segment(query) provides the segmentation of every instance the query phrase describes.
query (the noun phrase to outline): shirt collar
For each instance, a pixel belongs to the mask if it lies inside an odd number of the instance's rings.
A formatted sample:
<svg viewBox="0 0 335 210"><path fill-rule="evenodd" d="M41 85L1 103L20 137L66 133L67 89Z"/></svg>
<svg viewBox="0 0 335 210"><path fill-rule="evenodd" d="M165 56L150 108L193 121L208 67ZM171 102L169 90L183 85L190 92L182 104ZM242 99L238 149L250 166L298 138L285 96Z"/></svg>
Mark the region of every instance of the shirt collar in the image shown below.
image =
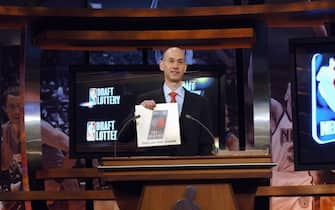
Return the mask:
<svg viewBox="0 0 335 210"><path fill-rule="evenodd" d="M185 91L182 85L180 85L174 92L178 93L177 94L177 96L183 97L185 93ZM172 91L166 84L165 82L163 86L164 94L166 96Z"/></svg>

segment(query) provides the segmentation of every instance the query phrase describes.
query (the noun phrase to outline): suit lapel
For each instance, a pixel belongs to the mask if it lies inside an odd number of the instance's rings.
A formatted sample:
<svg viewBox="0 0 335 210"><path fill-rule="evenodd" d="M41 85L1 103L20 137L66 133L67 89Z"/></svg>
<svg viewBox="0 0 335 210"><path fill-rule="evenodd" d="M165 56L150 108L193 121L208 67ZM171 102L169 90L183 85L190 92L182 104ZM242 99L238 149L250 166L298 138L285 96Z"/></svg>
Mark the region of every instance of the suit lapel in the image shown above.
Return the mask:
<svg viewBox="0 0 335 210"><path fill-rule="evenodd" d="M181 115L179 116L184 116L186 114L190 114L188 113L187 112L187 107L190 107L191 106L189 98L189 93L184 87L185 93L182 109L181 111Z"/></svg>
<svg viewBox="0 0 335 210"><path fill-rule="evenodd" d="M160 91L157 92L157 97L156 102L159 103L167 103L165 98L164 93L163 86L160 90Z"/></svg>

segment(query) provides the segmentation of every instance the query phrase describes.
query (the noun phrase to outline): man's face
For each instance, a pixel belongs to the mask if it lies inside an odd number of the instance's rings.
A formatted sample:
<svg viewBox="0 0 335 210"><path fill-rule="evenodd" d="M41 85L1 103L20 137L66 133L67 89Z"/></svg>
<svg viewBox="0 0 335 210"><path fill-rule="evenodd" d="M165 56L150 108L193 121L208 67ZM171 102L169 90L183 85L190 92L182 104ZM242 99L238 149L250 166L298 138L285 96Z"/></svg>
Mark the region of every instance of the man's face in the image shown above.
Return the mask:
<svg viewBox="0 0 335 210"><path fill-rule="evenodd" d="M164 73L164 77L166 81L171 82L181 82L183 78L183 76L186 71L187 66L185 62L185 59L184 50L177 48L169 48L165 53L163 59L160 63L160 68Z"/></svg>
<svg viewBox="0 0 335 210"><path fill-rule="evenodd" d="M22 99L20 96L7 95L7 101L5 105L4 110L6 113L11 123L15 124L19 124L20 122L21 112L22 114L23 109L22 104L23 106Z"/></svg>

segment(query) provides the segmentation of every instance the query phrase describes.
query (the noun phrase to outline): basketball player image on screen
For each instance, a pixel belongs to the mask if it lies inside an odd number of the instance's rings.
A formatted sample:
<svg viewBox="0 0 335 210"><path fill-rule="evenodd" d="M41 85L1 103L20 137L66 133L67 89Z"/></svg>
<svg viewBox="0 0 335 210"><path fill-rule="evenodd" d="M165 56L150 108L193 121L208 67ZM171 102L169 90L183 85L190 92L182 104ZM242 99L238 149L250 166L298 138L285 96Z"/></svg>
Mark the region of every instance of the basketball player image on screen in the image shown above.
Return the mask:
<svg viewBox="0 0 335 210"><path fill-rule="evenodd" d="M87 124L87 133L86 137L87 141L92 141L96 140L95 135L96 137L96 122L94 121L88 121Z"/></svg>
<svg viewBox="0 0 335 210"><path fill-rule="evenodd" d="M23 190L22 182L23 180L22 161L21 140L20 140L23 109L23 97L20 95L19 88L20 87L15 86L7 88L2 95L1 105L8 118L8 121L1 125L2 132L1 151L0 190L1 192L5 192L9 191L14 192ZM8 210L21 210L25 209L24 202L20 201L4 201L0 203L1 209Z"/></svg>
<svg viewBox="0 0 335 210"><path fill-rule="evenodd" d="M333 142L335 141L335 96L335 58L331 56L328 60L328 65L321 66L322 60L327 55L318 54L313 55L311 64L312 74L311 76L312 82L312 136L315 141L319 144L323 144Z"/></svg>
<svg viewBox="0 0 335 210"><path fill-rule="evenodd" d="M43 120L41 122L42 163L43 169L60 168L72 168L76 166L77 159L70 159L69 154L69 137L59 129L55 128L49 123ZM44 182L44 190L46 191L67 192L65 191L76 192L81 190L81 188L78 179L70 178L65 179L46 179ZM46 202L48 210L80 210L85 209L85 201L65 200L48 200Z"/></svg>
<svg viewBox="0 0 335 210"><path fill-rule="evenodd" d="M272 133L271 142L272 158L273 162L277 163L277 166L273 167L272 173L271 184L273 186L282 186L305 185L314 185L316 180L316 174L311 171L294 171L292 131L292 114L291 91L291 85L289 82L287 88L284 99L287 104L283 105L275 99L271 98L271 135ZM272 210L313 210L313 197L304 196L306 197L273 197L270 204Z"/></svg>
<svg viewBox="0 0 335 210"><path fill-rule="evenodd" d="M89 88L89 104L93 106L94 105L96 105L97 101L97 88Z"/></svg>
<svg viewBox="0 0 335 210"><path fill-rule="evenodd" d="M318 89L319 92L322 97L326 102L330 109L334 112L335 112L335 97L331 97L335 95L335 58L333 57L329 59L329 66L322 66L317 74L316 80L319 82Z"/></svg>

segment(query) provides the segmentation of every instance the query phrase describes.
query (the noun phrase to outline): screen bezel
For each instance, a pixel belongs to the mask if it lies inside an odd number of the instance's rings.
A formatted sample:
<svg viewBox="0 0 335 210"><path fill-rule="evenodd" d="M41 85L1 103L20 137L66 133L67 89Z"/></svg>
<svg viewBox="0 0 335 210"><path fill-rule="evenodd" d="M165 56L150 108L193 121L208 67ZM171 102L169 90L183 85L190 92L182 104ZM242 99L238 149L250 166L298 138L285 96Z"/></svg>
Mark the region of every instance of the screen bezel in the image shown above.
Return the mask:
<svg viewBox="0 0 335 210"><path fill-rule="evenodd" d="M298 72L296 68L297 66L297 50L302 49L309 53L313 54L317 52L322 51L322 53L335 53L335 49L331 50L331 46L335 46L335 37L307 37L309 38L289 39L289 45L292 73L292 83L291 87L292 93L292 122L293 134L294 156L294 165L296 171L307 170L320 170L324 169L327 170L331 169L335 169L335 162L333 161L309 162L302 160L303 142L302 143L301 131L299 129L302 124L299 119L299 112L298 83ZM332 149L327 149L326 151L330 152ZM330 145L330 147L334 147L334 145Z"/></svg>
<svg viewBox="0 0 335 210"><path fill-rule="evenodd" d="M77 118L75 109L77 105L76 96L76 73L81 72L95 72L102 71L100 72L113 71L124 71L144 73L149 72L147 73L163 74L159 70L159 65L74 65L70 67L70 78L69 82L70 92L70 140L70 157L75 158L89 158L112 157L139 156L145 149L136 148L135 143L127 143L114 141L112 142L103 142L95 143L94 145L77 140L75 128ZM224 102L224 97L220 97L221 84L220 80L224 74L225 65L189 65L187 71L191 72L201 68L201 71L210 72L216 75L218 80L218 113L220 117L218 117L218 132L220 137L222 133L221 130L224 126L224 117L225 113L219 108ZM129 148L134 149L129 152ZM117 148L117 154L115 151Z"/></svg>

